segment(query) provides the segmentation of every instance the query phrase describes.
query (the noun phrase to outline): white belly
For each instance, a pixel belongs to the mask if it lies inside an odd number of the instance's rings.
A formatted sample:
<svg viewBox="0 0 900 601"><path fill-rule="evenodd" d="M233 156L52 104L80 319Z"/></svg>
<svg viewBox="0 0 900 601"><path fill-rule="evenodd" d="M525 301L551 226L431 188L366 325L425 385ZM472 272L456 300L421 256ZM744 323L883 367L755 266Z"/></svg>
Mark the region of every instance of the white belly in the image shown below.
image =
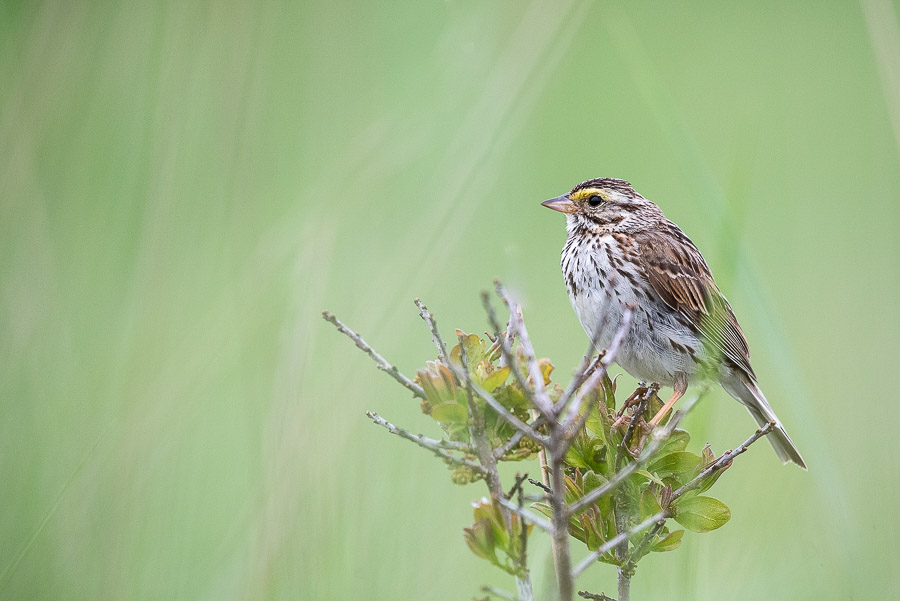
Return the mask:
<svg viewBox="0 0 900 601"><path fill-rule="evenodd" d="M630 326L615 356L615 362L638 380L671 386L680 372L692 380L699 368L690 353L703 355L702 344L691 331L677 321L671 311L652 290L640 275L634 275L635 280L644 292L638 293L631 281L620 272L609 260L608 247L616 242L610 236L600 236L592 245L589 252L576 254L571 260L571 278L565 277L570 299L577 316L588 336L595 336L596 349L608 349L622 325L627 306L633 307ZM567 274L567 266L564 260L563 273Z"/></svg>

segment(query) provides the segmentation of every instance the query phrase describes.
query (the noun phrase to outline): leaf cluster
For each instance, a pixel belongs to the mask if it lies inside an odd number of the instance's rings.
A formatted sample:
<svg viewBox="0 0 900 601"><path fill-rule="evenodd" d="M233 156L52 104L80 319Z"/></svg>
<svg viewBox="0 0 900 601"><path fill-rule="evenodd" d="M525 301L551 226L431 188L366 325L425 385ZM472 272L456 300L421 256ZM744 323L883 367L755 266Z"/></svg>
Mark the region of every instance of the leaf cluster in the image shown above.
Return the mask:
<svg viewBox="0 0 900 601"><path fill-rule="evenodd" d="M451 368L439 359L427 362L425 368L418 371L415 380L422 388L426 398L421 403L422 412L436 420L450 441L471 443L472 403L484 419L484 427L487 440L492 450L502 447L515 433L515 429L475 394L470 397L466 387L458 383ZM463 369L462 355L465 351L466 364L471 382L492 395L500 404L526 424L533 420L528 397L518 381L511 377L510 366L503 364L500 339L492 341L456 330L461 342L451 349L448 359L457 369ZM516 461L533 458L540 449L536 442L524 436L517 444L497 459L504 461ZM548 360L540 360L540 364L545 386L549 384L553 367ZM515 356L521 373L524 361L520 353ZM453 482L466 483L473 480L456 477ZM557 397L561 392L557 387L551 391L551 397Z"/></svg>

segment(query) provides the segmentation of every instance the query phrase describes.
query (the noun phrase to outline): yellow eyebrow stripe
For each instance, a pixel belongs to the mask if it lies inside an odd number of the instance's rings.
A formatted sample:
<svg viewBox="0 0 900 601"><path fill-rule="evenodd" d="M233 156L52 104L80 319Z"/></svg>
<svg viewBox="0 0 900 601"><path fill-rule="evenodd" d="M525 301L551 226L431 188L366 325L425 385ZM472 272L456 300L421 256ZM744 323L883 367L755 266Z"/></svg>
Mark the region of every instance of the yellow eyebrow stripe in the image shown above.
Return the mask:
<svg viewBox="0 0 900 601"><path fill-rule="evenodd" d="M578 191L570 195L571 200L583 200L595 195L600 196L603 200L608 201L609 199L609 193L604 190L596 188L586 188Z"/></svg>

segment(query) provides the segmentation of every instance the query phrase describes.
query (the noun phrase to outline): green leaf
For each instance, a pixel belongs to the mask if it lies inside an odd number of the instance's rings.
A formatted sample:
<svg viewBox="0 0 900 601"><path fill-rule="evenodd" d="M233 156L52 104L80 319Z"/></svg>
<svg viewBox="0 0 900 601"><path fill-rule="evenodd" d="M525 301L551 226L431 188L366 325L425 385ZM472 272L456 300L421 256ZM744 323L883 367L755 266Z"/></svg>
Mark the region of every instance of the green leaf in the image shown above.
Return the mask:
<svg viewBox="0 0 900 601"><path fill-rule="evenodd" d="M646 470L636 470L635 474L639 475L661 486L666 486L666 484L660 479Z"/></svg>
<svg viewBox="0 0 900 601"><path fill-rule="evenodd" d="M696 492L699 494L704 492L710 489L715 483L722 474L726 471L727 467L726 468L720 469L714 471L710 474L706 476L701 480Z"/></svg>
<svg viewBox="0 0 900 601"><path fill-rule="evenodd" d="M468 416L468 408L454 401L432 405L431 413L431 417L439 422L446 423L461 424L466 423Z"/></svg>
<svg viewBox="0 0 900 601"><path fill-rule="evenodd" d="M586 471L583 476L583 481L584 495L599 487L607 483L607 479L603 475L595 473L594 471Z"/></svg>
<svg viewBox="0 0 900 601"><path fill-rule="evenodd" d="M697 471L701 460L699 456L693 453L684 451L678 451L664 456L652 462L647 468L649 472L654 473L660 478L665 478L669 476L673 476L680 481L684 482L691 478Z"/></svg>
<svg viewBox="0 0 900 601"><path fill-rule="evenodd" d="M657 456L662 457L671 453L683 451L685 450L690 440L690 434L684 430L676 429L671 434L662 444L657 452Z"/></svg>
<svg viewBox="0 0 900 601"><path fill-rule="evenodd" d="M504 367L494 371L486 377L482 385L485 391L492 392L498 387L504 384L508 377L510 372L509 367Z"/></svg>
<svg viewBox="0 0 900 601"><path fill-rule="evenodd" d="M664 552L673 550L679 547L685 531L683 530L676 530L650 546L650 551L655 552Z"/></svg>
<svg viewBox="0 0 900 601"><path fill-rule="evenodd" d="M648 488L641 493L640 500L640 519L643 520L661 511L658 501L652 491Z"/></svg>
<svg viewBox="0 0 900 601"><path fill-rule="evenodd" d="M494 542L493 529L489 520L483 519L478 521L470 528L464 528L464 538L471 551L479 557L487 560L496 565L499 565L494 546Z"/></svg>
<svg viewBox="0 0 900 601"><path fill-rule="evenodd" d="M606 446L603 440L595 437L585 431L581 431L575 438L566 455L566 463L571 466L585 470L592 470L595 472L601 472L606 463Z"/></svg>
<svg viewBox="0 0 900 601"><path fill-rule="evenodd" d="M726 523L731 517L730 509L722 502L714 498L702 496L678 499L673 505L676 510L674 518L681 525L694 532L706 532L717 529Z"/></svg>

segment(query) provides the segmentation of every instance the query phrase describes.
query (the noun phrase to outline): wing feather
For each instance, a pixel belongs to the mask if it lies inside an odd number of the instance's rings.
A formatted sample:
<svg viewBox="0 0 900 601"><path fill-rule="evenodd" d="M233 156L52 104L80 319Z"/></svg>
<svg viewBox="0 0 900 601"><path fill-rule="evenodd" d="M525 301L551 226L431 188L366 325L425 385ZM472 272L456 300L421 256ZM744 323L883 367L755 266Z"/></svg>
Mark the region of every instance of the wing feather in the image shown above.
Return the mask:
<svg viewBox="0 0 900 601"><path fill-rule="evenodd" d="M714 352L729 359L751 377L755 378L750 362L749 348L731 307L716 285L709 269L697 248L684 233L673 224L668 223L666 227L638 234L639 261L652 288L667 305L681 314L693 325L698 327Z"/></svg>

